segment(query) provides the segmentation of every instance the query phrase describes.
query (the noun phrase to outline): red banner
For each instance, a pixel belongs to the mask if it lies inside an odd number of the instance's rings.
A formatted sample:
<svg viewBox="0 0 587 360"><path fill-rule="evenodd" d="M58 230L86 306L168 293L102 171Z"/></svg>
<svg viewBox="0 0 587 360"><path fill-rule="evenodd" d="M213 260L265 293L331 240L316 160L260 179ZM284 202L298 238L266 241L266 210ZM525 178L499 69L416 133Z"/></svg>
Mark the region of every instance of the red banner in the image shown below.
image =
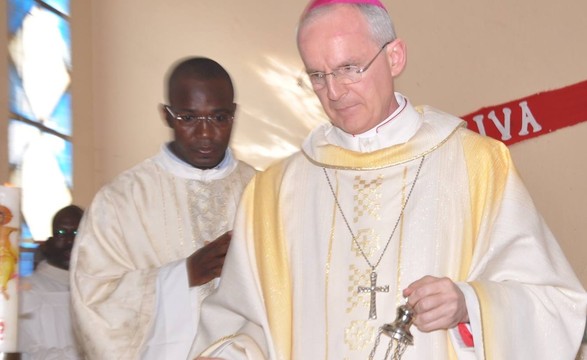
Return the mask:
<svg viewBox="0 0 587 360"><path fill-rule="evenodd" d="M483 108L462 117L468 124L468 128L481 134L500 140L508 145L546 134L559 129L587 121L587 80L583 82L559 89L540 93L499 105Z"/></svg>

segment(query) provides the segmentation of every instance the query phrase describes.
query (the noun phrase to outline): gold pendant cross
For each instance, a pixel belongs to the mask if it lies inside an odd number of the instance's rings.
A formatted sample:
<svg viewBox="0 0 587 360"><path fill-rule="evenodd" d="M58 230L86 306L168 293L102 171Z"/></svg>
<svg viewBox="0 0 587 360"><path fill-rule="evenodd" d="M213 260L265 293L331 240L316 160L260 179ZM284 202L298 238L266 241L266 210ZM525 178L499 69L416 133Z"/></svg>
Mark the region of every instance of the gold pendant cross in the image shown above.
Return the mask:
<svg viewBox="0 0 587 360"><path fill-rule="evenodd" d="M370 293L370 302L369 319L372 320L377 319L376 304L376 292L389 292L389 285L381 286L377 286L376 281L377 283L377 272L372 271L370 275L370 287L358 286L358 293Z"/></svg>

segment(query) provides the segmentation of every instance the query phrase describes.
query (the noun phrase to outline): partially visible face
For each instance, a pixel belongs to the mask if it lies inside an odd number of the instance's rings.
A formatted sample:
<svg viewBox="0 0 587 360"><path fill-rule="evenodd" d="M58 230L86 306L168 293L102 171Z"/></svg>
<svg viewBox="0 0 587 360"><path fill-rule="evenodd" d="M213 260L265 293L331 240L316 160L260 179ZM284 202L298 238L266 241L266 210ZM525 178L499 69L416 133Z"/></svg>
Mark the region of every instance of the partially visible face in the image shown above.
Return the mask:
<svg viewBox="0 0 587 360"><path fill-rule="evenodd" d="M381 47L373 40L366 21L357 9L347 6L336 6L329 12L318 16L301 28L298 35L298 47L307 72L319 71L329 73L340 66L353 65L363 67L372 59ZM388 46L362 75L362 79L356 83L343 85L336 82L332 76L327 76L327 85L315 92L333 125L350 134L359 134L369 130L377 125L392 113L398 105L394 95L391 54Z"/></svg>
<svg viewBox="0 0 587 360"><path fill-rule="evenodd" d="M53 230L53 236L46 241L44 245L44 254L49 264L67 270L69 269L71 253L81 218L81 214L77 213L67 212L55 219Z"/></svg>
<svg viewBox="0 0 587 360"><path fill-rule="evenodd" d="M227 128L218 128L203 119L194 124L187 125L173 118L163 109L164 116L169 126L174 130L174 140L170 146L175 155L192 166L201 169L210 169L218 165L223 159L230 140L232 128L232 121ZM233 93L229 84L224 79L209 79L203 80L191 77L183 77L172 85L169 94L170 107L177 111L192 113L199 116L203 116L229 112L234 115L237 106L233 101Z"/></svg>

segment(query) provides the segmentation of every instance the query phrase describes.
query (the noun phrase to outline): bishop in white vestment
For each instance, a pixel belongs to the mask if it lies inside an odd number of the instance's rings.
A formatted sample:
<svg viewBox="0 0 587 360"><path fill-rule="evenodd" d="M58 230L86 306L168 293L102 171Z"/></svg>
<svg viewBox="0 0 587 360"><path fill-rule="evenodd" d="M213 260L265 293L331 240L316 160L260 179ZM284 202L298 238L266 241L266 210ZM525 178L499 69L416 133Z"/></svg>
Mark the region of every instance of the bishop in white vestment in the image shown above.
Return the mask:
<svg viewBox="0 0 587 360"><path fill-rule="evenodd" d="M219 289L203 302L200 332L189 359L205 354L227 359L258 359L258 350L268 359L369 359L379 327L394 320L397 306L403 304L402 291L412 282L425 276L452 278L464 294L474 346L467 346L457 328L424 332L411 328L415 343L404 352L403 360L430 359L573 359L577 352L585 324L587 297L560 248L538 212L515 169L508 150L502 143L467 130L462 120L428 107L413 108L407 99L396 93L399 108L376 128L354 137L327 123L311 133L300 152L257 175L244 192ZM374 358L383 359L387 341L384 335ZM376 272L376 285L369 277Z"/></svg>

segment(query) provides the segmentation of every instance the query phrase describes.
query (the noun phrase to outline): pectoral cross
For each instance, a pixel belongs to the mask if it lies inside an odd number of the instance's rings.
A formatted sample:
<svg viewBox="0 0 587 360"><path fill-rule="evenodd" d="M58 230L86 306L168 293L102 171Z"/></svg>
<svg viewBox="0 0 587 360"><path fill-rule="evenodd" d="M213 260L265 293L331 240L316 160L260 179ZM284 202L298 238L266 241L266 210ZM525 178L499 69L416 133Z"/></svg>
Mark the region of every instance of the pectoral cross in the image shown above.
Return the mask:
<svg viewBox="0 0 587 360"><path fill-rule="evenodd" d="M389 292L389 285L381 286L377 286L376 281L377 283L377 273L373 271L370 275L370 287L358 286L358 293L370 293L370 302L369 319L372 320L377 319L376 304L376 292Z"/></svg>

